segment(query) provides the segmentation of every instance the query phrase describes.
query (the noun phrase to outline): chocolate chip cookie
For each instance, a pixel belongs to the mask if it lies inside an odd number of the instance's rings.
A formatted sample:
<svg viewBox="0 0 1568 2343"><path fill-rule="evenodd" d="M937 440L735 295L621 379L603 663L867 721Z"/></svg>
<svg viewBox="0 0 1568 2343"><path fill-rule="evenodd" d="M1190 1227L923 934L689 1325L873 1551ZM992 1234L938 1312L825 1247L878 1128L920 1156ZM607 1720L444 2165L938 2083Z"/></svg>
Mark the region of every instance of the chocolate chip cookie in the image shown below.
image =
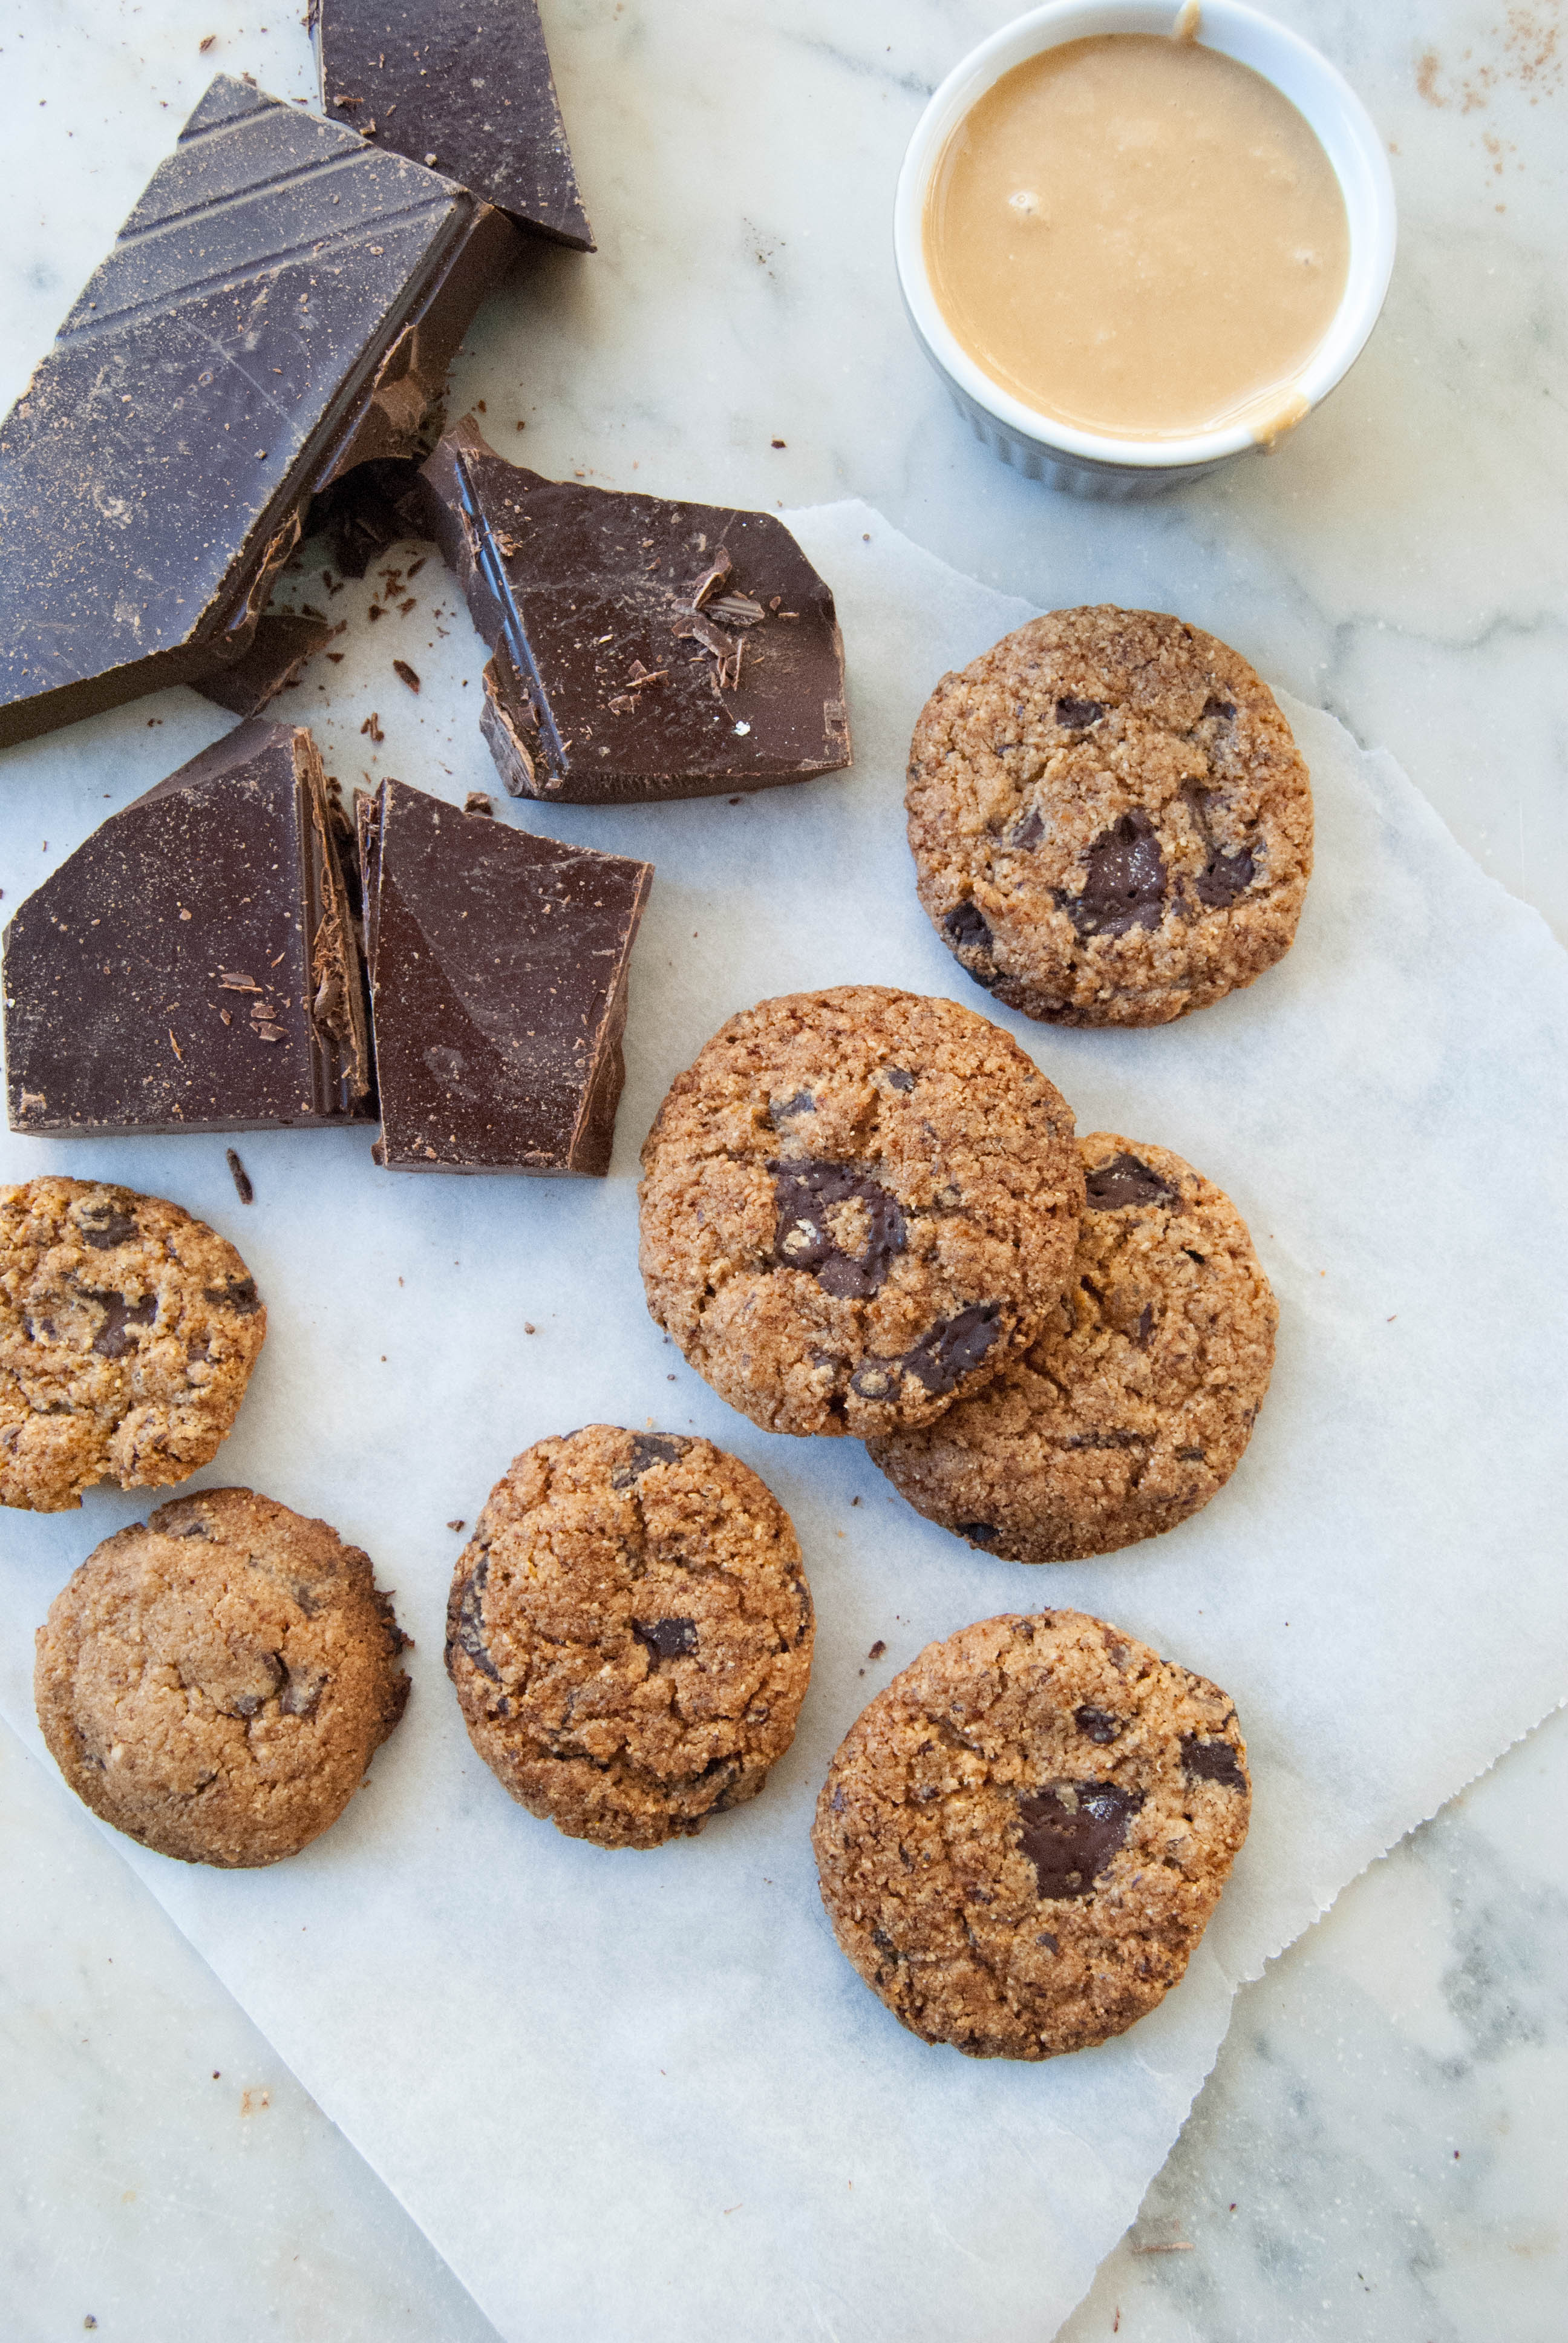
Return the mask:
<svg viewBox="0 0 1568 2343"><path fill-rule="evenodd" d="M791 1742L810 1673L815 1619L799 1545L789 1516L750 1468L701 1439L598 1425L539 1442L518 1456L493 1491L454 1574L447 1613L447 1664L473 1745L511 1795L532 1813L603 1847L653 1847L756 1795Z"/></svg>
<svg viewBox="0 0 1568 2343"><path fill-rule="evenodd" d="M918 1511L990 1553L1030 1563L1067 1561L1113 1551L1169 1529L1208 1503L1232 1473L1249 1439L1271 1373L1278 1308L1242 1220L1225 1194L1170 1151L1101 1131L1078 1141L1086 1176L1086 1205L1069 1283L1029 1352L930 1427L871 1441L869 1454Z"/></svg>
<svg viewBox="0 0 1568 2343"><path fill-rule="evenodd" d="M230 1244L176 1204L119 1187L50 1175L0 1191L0 1504L49 1512L78 1506L84 1487L108 1478L128 1488L184 1481L210 1460L233 1423L266 1332L266 1314L246 1265Z"/></svg>
<svg viewBox="0 0 1568 2343"><path fill-rule="evenodd" d="M1070 1261L1083 1191L1070 1109L1007 1033L953 1002L867 985L772 999L730 1020L671 1088L642 1151L641 1265L650 1312L728 1403L774 1432L866 1436L930 1422L1027 1347L1059 1294Z"/></svg>
<svg viewBox="0 0 1568 2343"><path fill-rule="evenodd" d="M920 900L940 935L974 980L1014 1009L1052 1023L1145 1025L1165 1022L1252 982L1290 948L1312 865L1312 813L1308 772L1271 693L1241 656L1201 630L1166 615L1098 607L1059 611L1029 623L937 687L915 727L906 801Z"/></svg>
<svg viewBox="0 0 1568 2343"><path fill-rule="evenodd" d="M346 1545L329 1526L245 1489L227 1487L176 1500L101 1544L58 1595L36 1637L35 1702L43 1735L68 1785L97 1815L151 1849L180 1860L235 1868L264 1865L297 1853L337 1820L401 1715L409 1685L397 1657L405 1642L363 1551Z"/></svg>
<svg viewBox="0 0 1568 2343"><path fill-rule="evenodd" d="M977 2056L1039 2059L1093 2045L1134 2025L1181 1978L1247 1832L1251 1797L1245 1748L1230 1700L1214 1686L1100 1620L1066 1610L988 1619L929 1647L862 1712L836 1755L819 1799L813 1834L822 1895L841 1949L896 2016L920 2037Z"/></svg>

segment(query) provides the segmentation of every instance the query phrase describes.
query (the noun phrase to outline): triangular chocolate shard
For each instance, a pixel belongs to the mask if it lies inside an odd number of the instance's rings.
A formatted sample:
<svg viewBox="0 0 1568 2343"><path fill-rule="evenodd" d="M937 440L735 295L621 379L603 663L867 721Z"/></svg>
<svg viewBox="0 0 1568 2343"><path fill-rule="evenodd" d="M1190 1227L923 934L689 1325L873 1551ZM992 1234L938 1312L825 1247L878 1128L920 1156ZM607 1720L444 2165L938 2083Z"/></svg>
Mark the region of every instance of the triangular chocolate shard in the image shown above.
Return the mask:
<svg viewBox="0 0 1568 2343"><path fill-rule="evenodd" d="M462 583L476 627L496 654L486 674L485 733L510 792L584 803L647 800L759 789L841 769L850 761L842 648L831 592L776 517L547 479L508 462L487 445L470 417L445 437L423 469L427 528Z"/></svg>
<svg viewBox="0 0 1568 2343"><path fill-rule="evenodd" d="M519 240L506 217L445 177L228 76L218 76L196 109L0 430L0 745L23 739L167 684L234 677L315 490L364 460L425 453L437 421L447 367L479 301L516 256Z"/></svg>
<svg viewBox="0 0 1568 2343"><path fill-rule="evenodd" d="M362 970L319 758L308 729L254 721L245 724L104 823L20 907L5 932L5 1030L9 1122L29 1134L226 1131L375 1119Z"/></svg>
<svg viewBox="0 0 1568 2343"><path fill-rule="evenodd" d="M653 875L652 865L552 840L457 808L391 779L357 800L366 938L383 1124L377 1157L391 1171L607 1174L624 1070L621 1053L630 952Z"/></svg>
<svg viewBox="0 0 1568 2343"><path fill-rule="evenodd" d="M582 250L594 249L573 166L536 0L311 0L309 17L320 71L323 110L380 146L439 169L530 230Z"/></svg>

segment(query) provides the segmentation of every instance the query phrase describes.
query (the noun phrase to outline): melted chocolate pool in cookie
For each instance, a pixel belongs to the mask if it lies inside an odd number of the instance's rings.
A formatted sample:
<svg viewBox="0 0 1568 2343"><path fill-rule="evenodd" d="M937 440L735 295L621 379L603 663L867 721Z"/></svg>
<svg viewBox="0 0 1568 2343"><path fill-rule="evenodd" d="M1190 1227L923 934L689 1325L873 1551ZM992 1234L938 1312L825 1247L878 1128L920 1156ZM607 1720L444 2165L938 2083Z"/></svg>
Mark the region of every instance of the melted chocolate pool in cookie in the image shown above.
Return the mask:
<svg viewBox="0 0 1568 2343"><path fill-rule="evenodd" d="M1143 1805L1142 1794L1104 1782L1050 1783L1036 1793L1020 1795L1020 1846L1034 1866L1040 1897L1054 1900L1087 1897L1126 1839L1129 1823Z"/></svg>

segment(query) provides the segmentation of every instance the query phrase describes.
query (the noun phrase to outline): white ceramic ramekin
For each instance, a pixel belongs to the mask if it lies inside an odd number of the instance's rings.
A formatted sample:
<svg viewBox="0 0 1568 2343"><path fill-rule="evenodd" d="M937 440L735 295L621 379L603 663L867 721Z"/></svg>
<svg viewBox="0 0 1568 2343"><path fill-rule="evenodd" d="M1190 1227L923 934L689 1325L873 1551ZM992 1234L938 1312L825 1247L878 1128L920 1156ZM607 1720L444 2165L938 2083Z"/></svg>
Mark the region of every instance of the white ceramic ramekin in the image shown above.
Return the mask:
<svg viewBox="0 0 1568 2343"><path fill-rule="evenodd" d="M1117 498L1148 497L1260 447L1253 427L1244 423L1180 439L1143 441L1083 431L1035 411L1003 389L970 358L947 324L930 286L924 259L924 209L929 181L952 130L984 92L1004 74L1050 46L1094 35L1120 33L1170 34L1177 15L1176 0L1050 0L997 32L961 61L933 95L909 145L895 197L894 254L906 309L923 347L978 437L1001 458L1026 475L1080 496ZM1360 100L1334 67L1294 34L1236 0L1203 0L1198 39L1268 78L1299 109L1325 149L1343 194L1351 236L1346 287L1332 324L1297 382L1305 414L1321 403L1348 372L1370 337L1384 299L1394 256L1396 225L1392 183L1381 138Z"/></svg>

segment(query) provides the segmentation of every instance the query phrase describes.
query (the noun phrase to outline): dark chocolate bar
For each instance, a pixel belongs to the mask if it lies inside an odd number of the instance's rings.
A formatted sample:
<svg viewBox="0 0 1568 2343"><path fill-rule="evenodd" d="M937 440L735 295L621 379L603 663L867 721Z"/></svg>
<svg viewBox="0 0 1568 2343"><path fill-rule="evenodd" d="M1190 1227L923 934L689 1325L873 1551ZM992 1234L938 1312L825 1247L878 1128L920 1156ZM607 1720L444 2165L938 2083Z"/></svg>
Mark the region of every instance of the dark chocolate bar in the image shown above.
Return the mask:
<svg viewBox="0 0 1568 2343"><path fill-rule="evenodd" d="M429 530L461 580L476 626L495 654L485 678L484 732L510 792L586 802L656 799L763 789L843 768L850 762L842 649L832 595L781 522L771 516L550 480L508 463L485 442L470 417L445 437L423 469Z"/></svg>
<svg viewBox="0 0 1568 2343"><path fill-rule="evenodd" d="M428 446L447 368L475 307L519 248L510 223L460 186L223 75L208 88L0 430L0 744L16 741L173 682L200 683L243 660L314 491L365 460L417 454Z"/></svg>
<svg viewBox="0 0 1568 2343"><path fill-rule="evenodd" d="M248 721L105 822L20 906L5 932L4 1014L9 1121L15 1131L35 1134L222 1131L375 1119L361 964L319 757L307 729Z"/></svg>
<svg viewBox="0 0 1568 2343"><path fill-rule="evenodd" d="M310 0L309 20L317 52L324 111L374 141L454 177L526 227L582 250L595 248L573 168L536 0Z"/></svg>
<svg viewBox="0 0 1568 2343"><path fill-rule="evenodd" d="M607 1174L624 1070L622 1052L630 951L653 875L650 864L559 843L457 808L388 778L375 795L357 798L366 937L383 1129L376 1157L392 1171Z"/></svg>

